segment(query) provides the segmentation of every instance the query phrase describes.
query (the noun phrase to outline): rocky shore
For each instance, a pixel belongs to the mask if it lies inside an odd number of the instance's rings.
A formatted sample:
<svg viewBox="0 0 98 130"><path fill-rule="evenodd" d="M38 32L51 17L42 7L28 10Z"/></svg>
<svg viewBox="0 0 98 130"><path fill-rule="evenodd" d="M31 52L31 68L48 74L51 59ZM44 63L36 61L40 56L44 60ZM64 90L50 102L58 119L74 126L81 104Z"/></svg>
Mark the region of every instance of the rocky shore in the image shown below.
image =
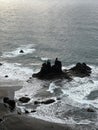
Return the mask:
<svg viewBox="0 0 98 130"><path fill-rule="evenodd" d="M18 86L13 87L13 88L10 86L6 87L1 87L0 90L0 130L12 130L10 129L17 130L57 130L87 130L91 129L91 130L95 127L89 124L85 124L81 125L71 124L71 121L69 124L63 123L55 123L51 121L47 121L39 119L32 117L29 116L30 113L35 113L36 111L36 109L29 111L26 109L25 108L24 112L18 111L17 107L17 103L23 104L27 103L31 101L31 99L28 95L20 97L17 101L14 98L14 92L22 87ZM83 78L82 77L90 76L91 72L91 68L87 65L84 63L78 63L70 69L62 70L62 63L57 59L56 58L54 65L51 65L49 61L43 65L42 66L40 71L39 72L32 75L33 78L37 78L42 80L63 79L71 80L76 76ZM60 98L55 99L50 97L45 99L44 98L41 100L37 100L33 101L34 108L37 108L37 106L45 105L49 105L54 103L60 100ZM87 113L94 113L95 115L96 111L92 108L89 108L89 107L84 111ZM12 84L16 84L18 83L14 83ZM8 85L8 83L5 84ZM31 79L32 81L32 78Z"/></svg>

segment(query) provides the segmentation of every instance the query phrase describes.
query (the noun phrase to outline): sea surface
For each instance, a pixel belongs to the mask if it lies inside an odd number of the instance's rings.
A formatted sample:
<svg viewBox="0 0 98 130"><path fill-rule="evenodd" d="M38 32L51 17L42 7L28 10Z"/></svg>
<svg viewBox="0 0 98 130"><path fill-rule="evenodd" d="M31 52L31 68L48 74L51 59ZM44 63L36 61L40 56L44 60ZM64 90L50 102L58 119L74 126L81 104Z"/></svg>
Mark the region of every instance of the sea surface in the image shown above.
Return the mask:
<svg viewBox="0 0 98 130"><path fill-rule="evenodd" d="M43 119L56 122L78 124L89 124L98 127L98 78L98 0L0 0L0 61L3 65L0 68L0 80L15 80L22 81L23 85L23 88L15 92L15 98L17 101L19 97L26 96L30 97L31 99L29 103L23 105L18 103L17 105L24 113L24 109L28 109L29 112L33 109L37 109L35 113L30 114L30 116L34 116ZM69 68L74 65L78 62L84 62L88 64L92 69L92 73L90 77L83 78L79 78L75 77L72 81L68 82L67 80L41 81L42 80L33 79L29 82L26 82L33 73L39 71L42 63L49 59L53 65L56 56L61 61L64 68ZM52 98L56 100L56 102L52 104L48 105L40 105L35 108L34 105L34 101L39 100L45 100L48 98ZM85 110L89 107L94 108L95 112L90 114ZM20 49L24 51L24 53L20 53ZM8 75L8 78L5 78L5 75Z"/></svg>

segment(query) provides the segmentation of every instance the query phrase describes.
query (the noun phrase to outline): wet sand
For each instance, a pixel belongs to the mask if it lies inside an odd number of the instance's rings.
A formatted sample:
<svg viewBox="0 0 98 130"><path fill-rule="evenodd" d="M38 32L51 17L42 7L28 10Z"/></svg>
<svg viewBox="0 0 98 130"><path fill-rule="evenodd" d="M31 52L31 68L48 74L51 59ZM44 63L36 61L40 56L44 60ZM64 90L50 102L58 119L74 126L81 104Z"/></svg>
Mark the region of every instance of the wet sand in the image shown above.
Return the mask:
<svg viewBox="0 0 98 130"><path fill-rule="evenodd" d="M49 122L34 118L26 117L28 116L14 115L8 115L10 116L6 116L4 120L0 125L0 130L3 130L1 129L6 130L71 130L71 128L66 125L62 124L60 124Z"/></svg>

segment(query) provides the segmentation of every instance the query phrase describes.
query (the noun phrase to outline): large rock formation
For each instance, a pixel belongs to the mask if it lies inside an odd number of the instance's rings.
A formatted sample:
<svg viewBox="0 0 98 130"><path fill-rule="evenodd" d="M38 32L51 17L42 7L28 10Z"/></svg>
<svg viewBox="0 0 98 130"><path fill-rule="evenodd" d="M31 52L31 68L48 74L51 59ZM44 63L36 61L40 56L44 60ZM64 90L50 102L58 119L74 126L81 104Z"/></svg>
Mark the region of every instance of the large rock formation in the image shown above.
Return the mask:
<svg viewBox="0 0 98 130"><path fill-rule="evenodd" d="M35 77L41 79L51 79L62 78L71 79L71 78L68 74L68 73L62 71L62 65L61 61L58 60L58 58L56 58L54 65L51 65L50 61L47 61L47 63L43 63L41 69L38 73L33 74L32 77Z"/></svg>
<svg viewBox="0 0 98 130"><path fill-rule="evenodd" d="M60 61L56 58L54 65L51 66L51 64L48 60L47 63L43 63L41 69L38 73L33 74L32 77L35 77L41 79L55 79L59 78L72 79L72 78L70 77L75 76L81 77L90 76L91 72L91 68L84 63L77 63L76 66L75 66L70 69L65 71L66 70L62 70L62 65L61 61Z"/></svg>

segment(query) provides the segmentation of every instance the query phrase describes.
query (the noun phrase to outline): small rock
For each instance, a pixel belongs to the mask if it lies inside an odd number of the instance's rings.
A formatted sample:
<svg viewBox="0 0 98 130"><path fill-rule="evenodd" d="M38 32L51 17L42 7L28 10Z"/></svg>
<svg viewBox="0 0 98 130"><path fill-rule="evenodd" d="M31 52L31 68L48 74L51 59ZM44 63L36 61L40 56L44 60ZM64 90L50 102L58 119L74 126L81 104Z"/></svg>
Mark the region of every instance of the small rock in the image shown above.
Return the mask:
<svg viewBox="0 0 98 130"><path fill-rule="evenodd" d="M2 122L4 120L0 118L0 122Z"/></svg>
<svg viewBox="0 0 98 130"><path fill-rule="evenodd" d="M28 97L23 97L19 98L19 101L23 103L26 103L30 101L30 98Z"/></svg>
<svg viewBox="0 0 98 130"><path fill-rule="evenodd" d="M20 50L20 53L24 53L24 51L22 50Z"/></svg>
<svg viewBox="0 0 98 130"><path fill-rule="evenodd" d="M14 110L16 105L15 100L12 100L7 97L4 97L3 100L4 103L9 105L9 107L11 111Z"/></svg>
<svg viewBox="0 0 98 130"><path fill-rule="evenodd" d="M91 108L89 108L88 107L87 112L95 112L95 110Z"/></svg>
<svg viewBox="0 0 98 130"><path fill-rule="evenodd" d="M4 103L8 103L9 99L8 97L4 97L3 100Z"/></svg>
<svg viewBox="0 0 98 130"><path fill-rule="evenodd" d="M27 110L25 110L25 114L28 114L30 112Z"/></svg>
<svg viewBox="0 0 98 130"><path fill-rule="evenodd" d="M31 113L37 112L36 111L36 110L32 110Z"/></svg>
<svg viewBox="0 0 98 130"><path fill-rule="evenodd" d="M8 78L8 75L5 75L5 78Z"/></svg>
<svg viewBox="0 0 98 130"><path fill-rule="evenodd" d="M43 104L50 104L56 101L53 99L49 99L45 101L40 102Z"/></svg>
<svg viewBox="0 0 98 130"><path fill-rule="evenodd" d="M0 66L4 64L0 63Z"/></svg>
<svg viewBox="0 0 98 130"><path fill-rule="evenodd" d="M60 96L59 98L58 96L57 100L61 100Z"/></svg>
<svg viewBox="0 0 98 130"><path fill-rule="evenodd" d="M21 115L21 112L17 112L18 115Z"/></svg>
<svg viewBox="0 0 98 130"><path fill-rule="evenodd" d="M41 103L38 101L34 101L34 105L37 105Z"/></svg>

